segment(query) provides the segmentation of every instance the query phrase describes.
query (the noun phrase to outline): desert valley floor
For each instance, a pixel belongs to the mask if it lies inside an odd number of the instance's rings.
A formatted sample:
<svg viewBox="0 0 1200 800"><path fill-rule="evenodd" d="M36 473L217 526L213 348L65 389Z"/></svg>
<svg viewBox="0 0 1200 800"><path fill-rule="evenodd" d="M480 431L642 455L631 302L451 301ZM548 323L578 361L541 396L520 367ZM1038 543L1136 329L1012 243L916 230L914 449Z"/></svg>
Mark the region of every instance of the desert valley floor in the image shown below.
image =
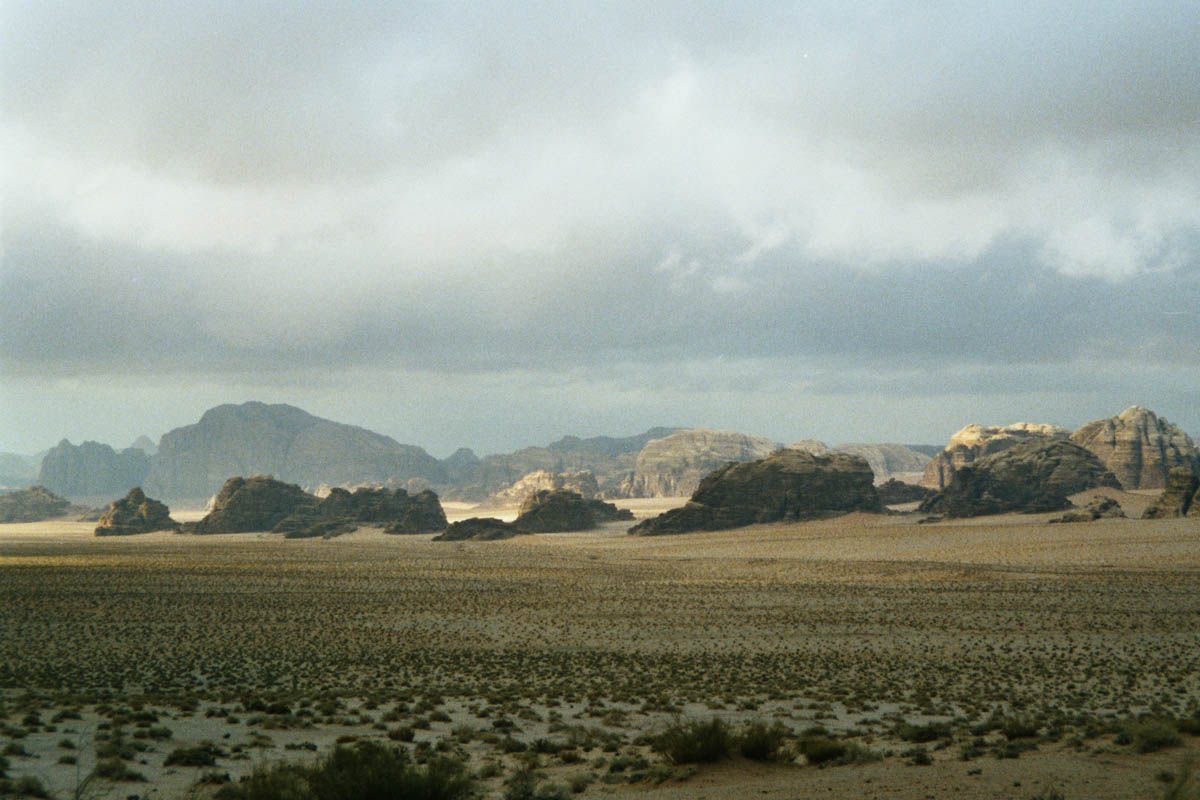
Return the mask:
<svg viewBox="0 0 1200 800"><path fill-rule="evenodd" d="M101 753L124 751L124 764L145 782L97 782L97 795L184 798L199 779L237 778L260 763L326 752L336 743L367 739L466 756L489 797L504 797L504 780L524 765L537 767L538 779L584 797L718 798L739 796L905 798L1157 798L1200 747L1200 525L1194 520L1105 520L1084 524L1046 524L1050 515L996 517L922 525L911 515L851 515L833 520L654 538L626 537L624 522L591 533L534 535L493 542L434 543L428 535L390 537L370 528L330 540L286 540L271 534L94 538L91 523L57 522L0 526L0 736L9 776L35 775L55 797L69 797ZM714 765L670 766L651 747L653 736L675 722L717 717L737 728L755 721L786 726L783 763L733 758ZM844 765L814 765L789 748L807 734L849 746ZM215 765L165 765L169 754L207 743ZM1156 742L1167 717L1182 721L1177 742ZM639 517L662 510L633 502Z"/></svg>

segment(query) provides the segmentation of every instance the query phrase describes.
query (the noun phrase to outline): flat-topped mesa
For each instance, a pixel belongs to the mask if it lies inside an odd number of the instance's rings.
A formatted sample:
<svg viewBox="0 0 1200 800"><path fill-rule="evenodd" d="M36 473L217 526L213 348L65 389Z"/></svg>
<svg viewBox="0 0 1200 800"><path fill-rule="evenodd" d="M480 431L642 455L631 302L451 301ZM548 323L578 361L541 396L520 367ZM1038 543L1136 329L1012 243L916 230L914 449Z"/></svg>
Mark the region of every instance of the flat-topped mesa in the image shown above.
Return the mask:
<svg viewBox="0 0 1200 800"><path fill-rule="evenodd" d="M940 490L947 487L956 471L985 457L1005 450L1020 442L1065 439L1071 434L1066 428L1048 424L1019 422L1004 426L970 424L953 434L946 447L926 465L920 485L930 489Z"/></svg>
<svg viewBox="0 0 1200 800"><path fill-rule="evenodd" d="M1143 519L1159 519L1185 517L1192 517L1200 519L1200 479L1185 467L1175 467L1169 474L1167 485L1155 504L1146 510L1143 515Z"/></svg>
<svg viewBox="0 0 1200 800"><path fill-rule="evenodd" d="M281 482L268 475L260 475L249 478L234 477L227 480L216 497L211 511L199 522L182 524L181 529L184 533L208 534L270 531L281 521L304 506L317 506L318 498L303 491L298 485Z"/></svg>
<svg viewBox="0 0 1200 800"><path fill-rule="evenodd" d="M882 508L870 467L863 457L835 451L825 455L787 448L755 461L727 464L705 477L686 505L640 523L629 530L632 535L658 535L733 528L760 523L803 520L834 516L854 511L881 512Z"/></svg>
<svg viewBox="0 0 1200 800"><path fill-rule="evenodd" d="M744 462L762 458L778 449L778 445L769 439L735 432L698 428L677 431L665 437L647 442L638 454L633 473L622 484L620 494L626 497L663 497L687 495L694 491L702 479L715 469L729 462Z"/></svg>
<svg viewBox="0 0 1200 800"><path fill-rule="evenodd" d="M147 497L140 487L134 487L125 497L112 501L102 515L94 532L96 536L132 535L164 530L176 530L180 525L170 517L169 508L161 502Z"/></svg>
<svg viewBox="0 0 1200 800"><path fill-rule="evenodd" d="M1071 434L1071 440L1096 454L1118 479L1126 490L1167 488L1170 472L1175 468L1184 468L1193 474L1200 474L1200 452L1192 438L1175 425L1140 406L1132 406L1114 417L1089 422Z"/></svg>
<svg viewBox="0 0 1200 800"><path fill-rule="evenodd" d="M1116 479L1094 454L1064 438L1034 438L1014 445L998 453L994 453L956 471L947 487L921 504L920 511L946 514L951 517L969 517L1013 512L1036 513L1061 510L1072 507L1068 496L1089 489L1103 487L1120 488Z"/></svg>

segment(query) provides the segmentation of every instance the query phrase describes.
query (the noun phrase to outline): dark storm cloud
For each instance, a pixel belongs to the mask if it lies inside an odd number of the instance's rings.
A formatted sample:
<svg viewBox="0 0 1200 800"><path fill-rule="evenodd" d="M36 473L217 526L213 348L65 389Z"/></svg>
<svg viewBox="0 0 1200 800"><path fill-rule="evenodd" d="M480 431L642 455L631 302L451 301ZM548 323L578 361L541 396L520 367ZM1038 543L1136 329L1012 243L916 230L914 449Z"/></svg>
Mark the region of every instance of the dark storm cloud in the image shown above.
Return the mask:
<svg viewBox="0 0 1200 800"><path fill-rule="evenodd" d="M154 2L124 3L10 3L3 31L4 262L0 274L0 365L8 377L206 375L210 384L309 387L312 374L409 372L437 392L498 376L557 389L545 403L576 402L603 384L620 396L652 386L663 369L699 403L706 390L852 393L1038 391L1058 369L1061 395L1096 390L1087 375L1130 376L1129 385L1200 372L1200 74L1194 54L1200 13L1194 3L868 4L848 11L843 3L467 4ZM662 408L689 402L664 392Z"/></svg>

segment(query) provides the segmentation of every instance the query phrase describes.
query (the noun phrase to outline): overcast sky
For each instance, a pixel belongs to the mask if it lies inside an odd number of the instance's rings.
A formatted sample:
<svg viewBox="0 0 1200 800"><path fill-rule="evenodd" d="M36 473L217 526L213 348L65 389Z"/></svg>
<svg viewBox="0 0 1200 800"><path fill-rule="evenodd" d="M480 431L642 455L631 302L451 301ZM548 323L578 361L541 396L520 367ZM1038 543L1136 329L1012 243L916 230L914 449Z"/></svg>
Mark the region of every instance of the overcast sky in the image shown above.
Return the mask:
<svg viewBox="0 0 1200 800"><path fill-rule="evenodd" d="M76 2L2 1L3 268L0 272L0 451L36 452L66 436L126 446L141 433L156 437L221 402L290 402L322 416L369 427L443 456L462 444L486 454L566 435L628 435L658 424L731 428L778 440L943 442L966 422L1044 421L1074 426L1139 403L1200 435L1200 3L1181 2L780 2L262 3L243 0Z"/></svg>

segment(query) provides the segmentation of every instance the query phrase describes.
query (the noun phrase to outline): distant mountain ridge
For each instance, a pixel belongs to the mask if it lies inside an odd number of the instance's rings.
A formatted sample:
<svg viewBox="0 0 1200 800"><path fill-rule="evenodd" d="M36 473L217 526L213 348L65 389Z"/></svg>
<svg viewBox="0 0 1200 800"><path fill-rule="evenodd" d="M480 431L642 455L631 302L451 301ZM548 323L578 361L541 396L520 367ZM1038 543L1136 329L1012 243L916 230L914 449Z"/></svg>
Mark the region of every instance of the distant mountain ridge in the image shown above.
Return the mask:
<svg viewBox="0 0 1200 800"><path fill-rule="evenodd" d="M87 497L91 498L123 495L144 481L151 468L151 458L140 449L130 448L117 452L111 446L93 441L86 441L77 446L64 439L44 456L39 472L38 483L59 495L78 498Z"/></svg>
<svg viewBox="0 0 1200 800"><path fill-rule="evenodd" d="M147 479L147 490L158 496L174 498L198 498L213 495L231 476L273 475L280 480L307 486L353 484L405 485L414 481L424 486L445 483L447 476L440 462L418 446L401 444L390 437L362 428L317 417L293 406L252 401L238 405L227 404L207 410L197 423L172 430L162 436Z"/></svg>

